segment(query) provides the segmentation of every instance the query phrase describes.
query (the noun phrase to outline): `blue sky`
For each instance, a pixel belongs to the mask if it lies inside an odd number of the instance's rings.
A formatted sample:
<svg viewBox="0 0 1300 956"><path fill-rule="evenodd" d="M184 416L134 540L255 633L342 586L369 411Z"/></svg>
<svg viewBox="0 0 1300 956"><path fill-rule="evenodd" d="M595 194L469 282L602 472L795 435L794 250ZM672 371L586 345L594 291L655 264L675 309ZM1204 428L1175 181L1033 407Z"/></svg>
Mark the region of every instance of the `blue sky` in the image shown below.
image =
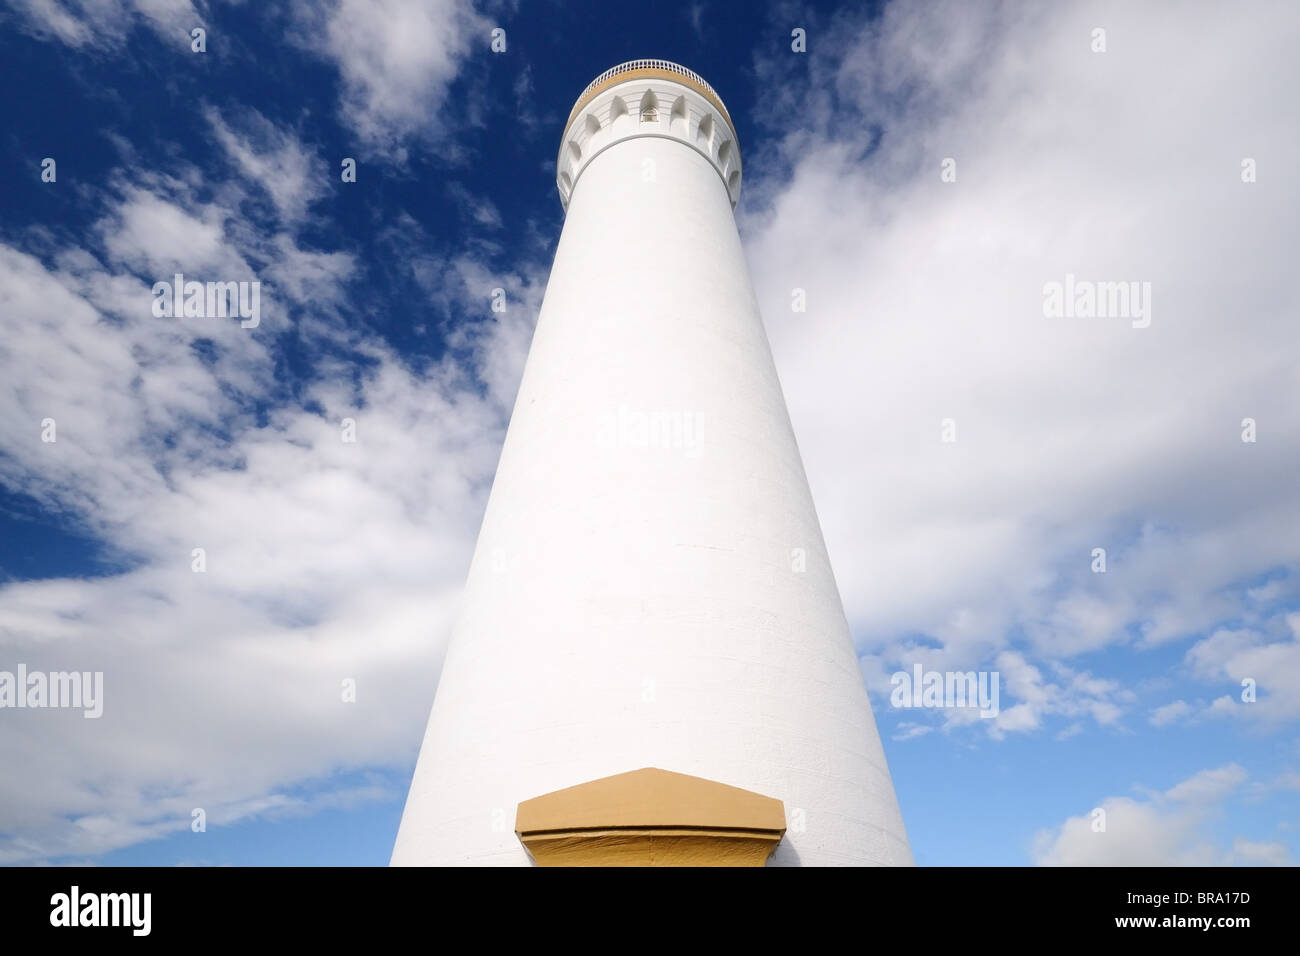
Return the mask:
<svg viewBox="0 0 1300 956"><path fill-rule="evenodd" d="M1291 277L1297 222L1296 11L1281 2L1183 11L1177 19L1120 5L694 3L654 8L590 3L239 3L19 1L0 13L0 68L8 91L0 155L0 668L103 670L105 714L0 710L0 837L0 863L386 864L563 215L553 181L558 137L576 95L601 70L631 57L665 57L700 71L728 103L746 163L738 222L918 863L1293 863L1300 857L1300 368ZM154 318L150 286L176 272L263 282L261 325ZM1000 673L1001 714L891 708L889 675L913 666ZM1044 315L1044 285L1066 278L1151 283L1151 322ZM339 704L339 678L357 680L357 703ZM342 418L357 421L358 444L337 441ZM791 50L791 29L807 30L807 53ZM500 287L511 307L492 313L490 291ZM206 29L206 52L190 50L193 27ZM1107 811L1105 835L1089 827L1094 808ZM206 832L190 831L193 808L207 812ZM357 160L356 183L339 178L346 157ZM191 572L194 547L204 548L208 571ZM45 418L57 422L57 442L40 441Z"/></svg>

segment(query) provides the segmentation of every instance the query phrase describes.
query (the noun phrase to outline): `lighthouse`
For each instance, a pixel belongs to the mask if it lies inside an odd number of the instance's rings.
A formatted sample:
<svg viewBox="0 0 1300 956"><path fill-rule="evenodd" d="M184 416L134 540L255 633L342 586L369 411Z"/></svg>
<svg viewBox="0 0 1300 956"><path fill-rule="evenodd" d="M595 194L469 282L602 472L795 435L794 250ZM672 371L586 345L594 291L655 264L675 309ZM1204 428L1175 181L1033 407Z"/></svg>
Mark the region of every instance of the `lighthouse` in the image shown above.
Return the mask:
<svg viewBox="0 0 1300 956"><path fill-rule="evenodd" d="M556 168L564 225L393 851L392 865L911 865L911 852L735 224L743 167L733 122L717 92L695 72L664 60L635 60L602 72L579 96L564 127Z"/></svg>

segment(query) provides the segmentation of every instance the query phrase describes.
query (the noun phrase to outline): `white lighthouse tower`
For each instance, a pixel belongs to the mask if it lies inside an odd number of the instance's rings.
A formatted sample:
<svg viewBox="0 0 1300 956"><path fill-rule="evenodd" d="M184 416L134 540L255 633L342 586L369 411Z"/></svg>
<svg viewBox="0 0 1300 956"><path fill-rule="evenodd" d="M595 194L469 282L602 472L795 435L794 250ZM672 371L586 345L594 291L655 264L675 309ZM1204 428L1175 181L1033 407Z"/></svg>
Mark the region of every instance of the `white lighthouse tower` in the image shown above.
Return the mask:
<svg viewBox="0 0 1300 956"><path fill-rule="evenodd" d="M911 852L732 216L741 189L741 158L732 122L718 94L696 73L664 60L637 60L603 72L578 98L562 135L556 175L566 219L395 846L393 865L623 863L911 864Z"/></svg>

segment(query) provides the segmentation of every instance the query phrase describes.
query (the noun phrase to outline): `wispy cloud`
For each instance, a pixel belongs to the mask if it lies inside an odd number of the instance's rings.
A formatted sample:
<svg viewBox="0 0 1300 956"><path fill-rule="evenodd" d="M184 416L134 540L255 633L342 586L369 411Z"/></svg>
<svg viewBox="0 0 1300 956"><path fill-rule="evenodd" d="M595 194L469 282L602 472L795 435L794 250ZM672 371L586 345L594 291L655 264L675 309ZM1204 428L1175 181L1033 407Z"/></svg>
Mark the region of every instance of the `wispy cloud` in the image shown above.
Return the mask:
<svg viewBox="0 0 1300 956"><path fill-rule="evenodd" d="M427 139L446 132L443 120L448 88L476 44L487 52L491 27L467 0L337 0L324 6L298 0L293 6L301 34L297 38L306 47L337 66L343 87L339 110L341 120L356 133L367 155L380 155L399 162L405 158L408 137Z"/></svg>
<svg viewBox="0 0 1300 956"><path fill-rule="evenodd" d="M410 363L382 340L347 327L355 259L348 252L305 249L277 223L300 219L314 191L300 163L311 154L292 134L251 118L252 138L214 115L211 126L242 174L228 181L190 168L113 175L100 220L79 245L44 245L40 258L12 244L0 244L0 301L10 330L0 354L0 481L77 524L120 554L116 574L12 583L0 588L0 649L5 660L47 670L103 671L104 717L72 726L58 712L9 711L0 726L0 754L25 771L0 781L0 862L20 862L97 853L188 828L193 808L203 808L214 824L295 808L303 813L332 798L331 774L342 768L388 767L408 761L424 717L531 328L526 285L462 260L460 273L514 290L514 313L463 315L459 349L439 362ZM151 282L177 270L199 279L266 281L268 319L251 331L233 320L158 318L152 314ZM276 377L281 337L293 327L335 330L349 357L306 349L315 365L290 393ZM241 213L268 190L277 215L258 228ZM242 176L249 168L281 171L284 181ZM41 442L43 420L57 423L56 442ZM355 703L344 702L343 681L353 681Z"/></svg>
<svg viewBox="0 0 1300 956"><path fill-rule="evenodd" d="M113 48L122 44L135 24L145 24L168 44L180 51L190 51L192 29L205 26L204 4L186 0L14 0L13 6L20 17L20 24L28 31L40 37L58 40L71 46L91 51L97 48Z"/></svg>

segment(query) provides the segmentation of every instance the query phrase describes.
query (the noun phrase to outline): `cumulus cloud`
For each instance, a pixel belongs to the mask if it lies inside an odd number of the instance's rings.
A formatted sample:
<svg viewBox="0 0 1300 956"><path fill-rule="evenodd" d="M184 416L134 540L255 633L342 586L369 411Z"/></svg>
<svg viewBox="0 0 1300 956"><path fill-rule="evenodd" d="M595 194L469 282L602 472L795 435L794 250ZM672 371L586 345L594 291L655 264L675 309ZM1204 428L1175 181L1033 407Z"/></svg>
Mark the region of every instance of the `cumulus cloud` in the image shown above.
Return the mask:
<svg viewBox="0 0 1300 956"><path fill-rule="evenodd" d="M1121 729L1121 719L1136 701L1136 693L1117 680L1105 679L1055 661L1047 663L1047 674L1018 650L1000 651L986 675L977 675L990 695L992 717L983 717L979 706L951 706L929 710L907 710L907 714L918 719L900 722L894 739L908 740L941 726L945 731L974 727L985 731L996 740L1010 734L1038 732L1051 720L1068 724L1058 734L1062 738L1080 733L1085 725ZM882 706L891 701L892 677L880 656L866 655L861 662L865 682ZM924 672L942 671L953 659L944 649L911 647L901 651L908 663L902 672L911 676L910 667L920 664ZM971 667L955 668L965 674Z"/></svg>
<svg viewBox="0 0 1300 956"><path fill-rule="evenodd" d="M1031 853L1035 865L1084 866L1149 866L1290 865L1289 851L1280 843L1248 840L1238 835L1228 847L1213 839L1208 825L1221 814L1224 802L1247 780L1246 770L1234 764L1199 772L1168 790L1141 801L1126 797L1108 797L1088 814L1070 818L1058 827L1037 833Z"/></svg>
<svg viewBox="0 0 1300 956"><path fill-rule="evenodd" d="M256 181L209 181L195 169L114 177L99 220L76 247L51 240L0 244L0 308L10 320L0 356L0 481L112 548L114 568L105 576L9 582L0 588L0 652L6 669L103 671L103 717L88 721L75 711L14 710L0 724L0 755L25 771L0 778L0 863L90 855L189 827L192 809L203 808L211 825L399 794L404 784L383 775L410 758L422 725L503 432L511 390L531 331L522 279L498 279L519 294L510 323L466 315L460 355L413 364L378 339L344 328L345 285L359 267L351 253L302 248L287 229L254 230L240 211L259 195ZM156 318L150 284L175 270L197 279L266 281L268 316L257 329L242 329L236 320ZM276 376L277 343L294 325L334 330L356 358L319 355L299 394L286 394ZM283 130L266 137L272 156L306 156L305 149ZM300 215L307 192L292 189L274 201L284 219ZM256 164L269 154L240 140L228 144ZM356 787L337 784L340 770L377 776ZM56 421L56 442L40 441L45 419ZM343 681L354 681L356 703L343 703ZM344 441L344 419L355 422L355 442ZM214 117L215 136L237 136Z"/></svg>
<svg viewBox="0 0 1300 956"><path fill-rule="evenodd" d="M1258 578L1300 564L1300 513L1292 459L1300 438L1290 259L1300 184L1285 174L1243 183L1242 158L1273 166L1300 149L1300 125L1292 121L1300 11L1261 3L1225 21L1208 5L1171 21L1154 10L1110 5L890 4L876 22L849 11L815 26L808 56L763 54L756 64L770 146L750 150L742 226L775 356L859 648L893 665L911 658L916 633L934 646L930 667L989 668L1009 646L1037 665L1116 648L1142 666L1142 651L1260 613L1260 600L1300 602L1293 575L1261 593ZM1151 283L1151 323L1139 329L1131 318L1048 318L1043 287L1066 278ZM1246 670L1290 688L1292 644L1201 651L1198 673ZM1012 704L999 720L1003 730L1033 728L1046 710L1032 698ZM1091 52L1091 30L1108 25L1108 52ZM1246 417L1260 424L1257 443L1240 440ZM1105 573L1095 572L1095 548L1106 549ZM806 294L806 312L792 309L795 289ZM946 158L955 160L955 182L942 178ZM956 441L942 441L944 420L952 421ZM1187 51L1213 48L1213 58L1187 57Z"/></svg>
<svg viewBox="0 0 1300 956"><path fill-rule="evenodd" d="M1024 732L1038 729L1050 714L1075 720L1088 719L1100 726L1115 725L1125 709L1134 699L1134 694L1116 681L1097 678L1086 672L1077 671L1058 663L1052 667L1056 680L1049 680L1021 654L1013 651L1005 651L997 657L998 672L1004 684L1006 694L1017 702L997 715L989 725L990 733L997 738L1009 732Z"/></svg>
<svg viewBox="0 0 1300 956"><path fill-rule="evenodd" d="M1277 616L1269 622L1273 627L1266 630L1221 628L1193 645L1186 654L1186 661L1190 669L1203 679L1233 688L1233 693L1216 698L1209 711L1214 715L1274 724L1300 716L1300 613Z"/></svg>

